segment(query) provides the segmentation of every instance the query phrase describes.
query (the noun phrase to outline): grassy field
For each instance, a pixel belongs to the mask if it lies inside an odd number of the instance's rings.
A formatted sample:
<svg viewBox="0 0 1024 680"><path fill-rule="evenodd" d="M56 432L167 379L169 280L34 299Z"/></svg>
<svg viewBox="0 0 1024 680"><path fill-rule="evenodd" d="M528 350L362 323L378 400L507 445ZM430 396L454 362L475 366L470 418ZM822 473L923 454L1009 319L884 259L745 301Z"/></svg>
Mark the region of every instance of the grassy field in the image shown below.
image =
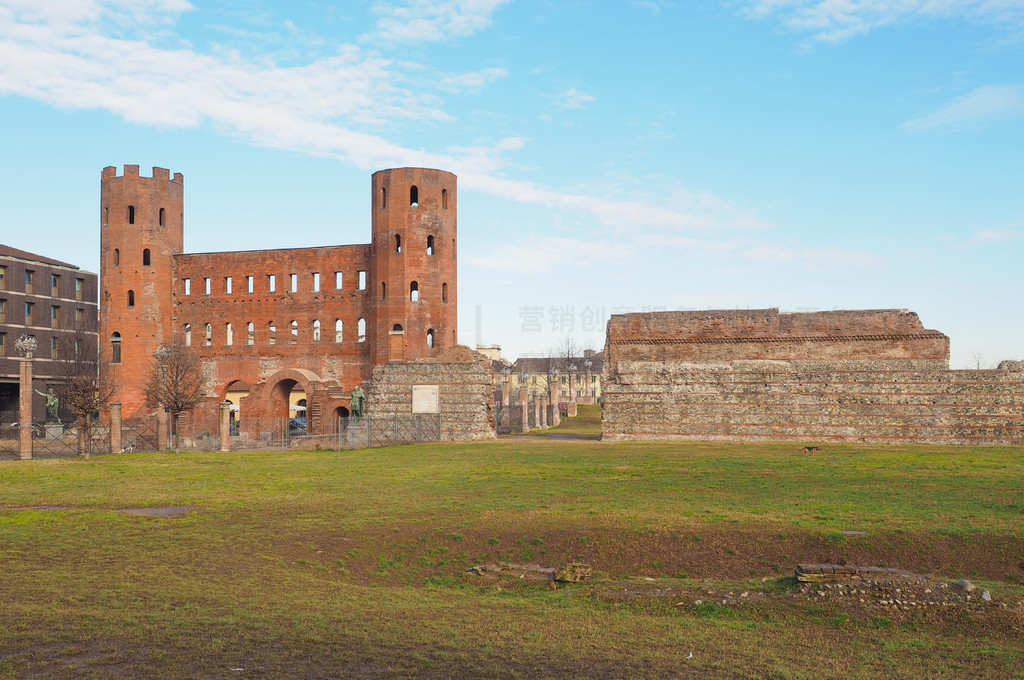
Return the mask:
<svg viewBox="0 0 1024 680"><path fill-rule="evenodd" d="M427 445L349 452L134 454L76 460L0 462L0 678L444 677L949 678L1024 678L1024 449L834 446L815 456L801 455L797 445L603 443L518 437L491 443ZM984 608L879 609L847 600L797 593L791 574L796 563L822 561L883 565L948 579L968 578L991 592L996 603ZM591 563L595 575L588 583L562 586L465 574L466 567L502 561L553 566L572 560ZM186 506L192 509L172 518L127 514L124 508Z"/></svg>

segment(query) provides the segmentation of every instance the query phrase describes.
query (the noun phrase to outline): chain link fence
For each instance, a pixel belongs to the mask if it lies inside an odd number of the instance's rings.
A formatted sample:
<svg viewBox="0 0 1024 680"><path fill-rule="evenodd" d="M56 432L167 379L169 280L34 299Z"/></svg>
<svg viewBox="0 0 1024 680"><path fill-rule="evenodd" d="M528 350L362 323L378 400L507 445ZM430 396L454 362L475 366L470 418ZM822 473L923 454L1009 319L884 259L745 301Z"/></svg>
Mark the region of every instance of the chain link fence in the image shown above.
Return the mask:
<svg viewBox="0 0 1024 680"><path fill-rule="evenodd" d="M424 442L440 441L441 435L441 414L394 414L387 416L372 416L340 418L334 422L330 432L310 433L303 420L283 418L263 419L249 419L241 422L232 430L231 450L291 449L296 450L339 450L369 448Z"/></svg>

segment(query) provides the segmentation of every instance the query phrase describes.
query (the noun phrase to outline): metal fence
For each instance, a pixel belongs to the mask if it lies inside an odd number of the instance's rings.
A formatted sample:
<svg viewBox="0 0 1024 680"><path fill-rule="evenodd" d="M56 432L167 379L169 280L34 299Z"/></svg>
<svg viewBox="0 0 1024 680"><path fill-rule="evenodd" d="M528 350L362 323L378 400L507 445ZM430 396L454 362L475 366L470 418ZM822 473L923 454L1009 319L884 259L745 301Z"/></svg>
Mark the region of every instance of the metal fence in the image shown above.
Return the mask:
<svg viewBox="0 0 1024 680"><path fill-rule="evenodd" d="M102 455L110 452L110 427L103 423L92 423L85 433L81 434L77 422L41 421L33 423L31 427L32 441L32 457L42 459L72 457L82 455L87 452L91 455ZM11 418L8 413L0 414L0 458L11 459L19 457L20 447L20 427L18 421Z"/></svg>
<svg viewBox="0 0 1024 680"><path fill-rule="evenodd" d="M495 404L494 415L495 413L495 430L497 434L504 434L521 433L524 413L521 404L514 404L506 406L499 402Z"/></svg>
<svg viewBox="0 0 1024 680"><path fill-rule="evenodd" d="M441 414L394 414L386 416L365 416L361 418L338 418L328 432L310 433L304 425L295 419L279 418L243 421L232 431L231 450L283 449L306 450L339 450L382 447L413 443L439 441L441 437Z"/></svg>

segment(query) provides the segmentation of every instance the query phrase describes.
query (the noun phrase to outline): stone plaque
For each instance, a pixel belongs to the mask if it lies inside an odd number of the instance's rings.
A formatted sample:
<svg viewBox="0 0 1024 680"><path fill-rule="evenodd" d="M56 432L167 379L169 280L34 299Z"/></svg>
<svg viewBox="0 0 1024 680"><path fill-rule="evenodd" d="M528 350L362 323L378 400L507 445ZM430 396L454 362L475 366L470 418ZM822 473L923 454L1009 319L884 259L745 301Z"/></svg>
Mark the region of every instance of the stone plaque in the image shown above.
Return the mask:
<svg viewBox="0 0 1024 680"><path fill-rule="evenodd" d="M412 413L439 413L439 402L438 397L439 389L438 385L412 385Z"/></svg>

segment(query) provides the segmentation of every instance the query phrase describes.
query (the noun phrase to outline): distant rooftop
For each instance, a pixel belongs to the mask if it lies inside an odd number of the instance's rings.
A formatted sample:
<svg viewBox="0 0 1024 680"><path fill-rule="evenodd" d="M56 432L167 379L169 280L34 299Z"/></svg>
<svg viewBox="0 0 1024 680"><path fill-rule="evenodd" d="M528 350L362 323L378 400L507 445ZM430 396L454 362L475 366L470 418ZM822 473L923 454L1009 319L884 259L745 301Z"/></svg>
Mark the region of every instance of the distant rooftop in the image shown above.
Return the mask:
<svg viewBox="0 0 1024 680"><path fill-rule="evenodd" d="M79 267L75 265L18 249L0 243L0 257L10 257L46 264L64 267L77 270Z"/></svg>

